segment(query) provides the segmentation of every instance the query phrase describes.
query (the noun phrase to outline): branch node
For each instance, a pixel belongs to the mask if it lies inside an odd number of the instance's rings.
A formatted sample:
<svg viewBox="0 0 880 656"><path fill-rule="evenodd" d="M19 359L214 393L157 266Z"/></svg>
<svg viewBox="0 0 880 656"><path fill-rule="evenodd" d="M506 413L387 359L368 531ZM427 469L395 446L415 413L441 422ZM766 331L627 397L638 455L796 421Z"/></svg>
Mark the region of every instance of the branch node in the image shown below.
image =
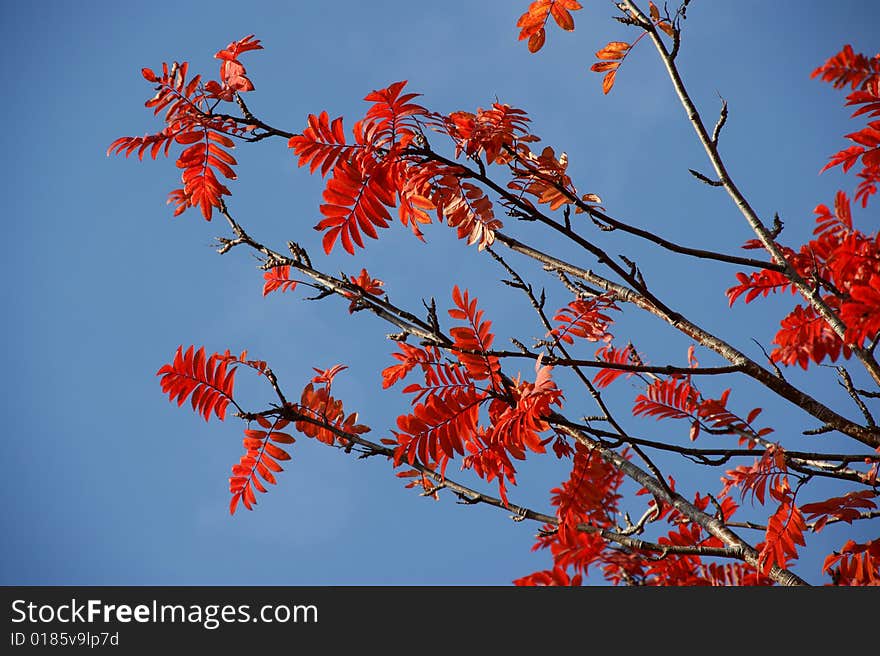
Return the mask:
<svg viewBox="0 0 880 656"><path fill-rule="evenodd" d="M510 338L510 340L513 344L521 353L526 354L530 353L529 349L521 342L515 338Z"/></svg>
<svg viewBox="0 0 880 656"><path fill-rule="evenodd" d="M715 187L719 187L723 186L723 181L711 179L699 172L693 169L688 169L691 174L696 178L702 182L708 185Z"/></svg>
<svg viewBox="0 0 880 656"><path fill-rule="evenodd" d="M780 218L778 212L774 213L774 217L771 229L769 232L770 237L775 240L781 232L784 227L784 223Z"/></svg>
<svg viewBox="0 0 880 656"><path fill-rule="evenodd" d="M721 130L726 122L728 115L728 105L726 100L718 94L722 102L719 118L714 128L711 141L712 141L713 146L717 147L717 145Z"/></svg>

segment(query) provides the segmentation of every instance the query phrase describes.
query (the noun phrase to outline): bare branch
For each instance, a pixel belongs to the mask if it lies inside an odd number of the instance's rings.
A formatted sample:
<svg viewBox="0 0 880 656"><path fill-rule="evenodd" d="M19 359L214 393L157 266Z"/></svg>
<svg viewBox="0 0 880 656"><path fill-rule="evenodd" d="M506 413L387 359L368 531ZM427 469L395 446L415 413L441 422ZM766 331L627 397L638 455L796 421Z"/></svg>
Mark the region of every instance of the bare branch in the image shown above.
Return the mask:
<svg viewBox="0 0 880 656"><path fill-rule="evenodd" d="M712 144L717 147L719 137L720 133L726 122L728 115L728 105L726 100L720 96L722 103L719 118L713 131L712 138Z"/></svg>
<svg viewBox="0 0 880 656"><path fill-rule="evenodd" d="M703 174L693 169L687 169L695 178L708 185L715 187L723 187L723 182L719 180L715 180L709 178Z"/></svg>
<svg viewBox="0 0 880 656"><path fill-rule="evenodd" d="M836 367L836 368L842 380L840 383L846 390L864 416L868 426L876 426L875 421L871 413L857 392L855 388L851 377L847 370L841 366Z"/></svg>

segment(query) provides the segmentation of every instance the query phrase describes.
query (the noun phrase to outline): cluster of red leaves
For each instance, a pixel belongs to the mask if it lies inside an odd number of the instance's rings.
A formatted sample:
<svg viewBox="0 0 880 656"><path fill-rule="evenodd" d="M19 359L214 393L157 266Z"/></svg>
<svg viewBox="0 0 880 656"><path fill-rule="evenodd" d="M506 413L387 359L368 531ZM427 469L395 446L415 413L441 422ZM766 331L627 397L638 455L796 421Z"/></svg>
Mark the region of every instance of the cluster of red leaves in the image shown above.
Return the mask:
<svg viewBox="0 0 880 656"><path fill-rule="evenodd" d="M862 511L876 509L876 503L871 500L879 494L874 490L860 490L853 492L849 492L841 497L835 497L816 503L804 504L801 508L808 521L814 521L812 531L817 532L822 530L830 518L846 522L850 524L859 517Z"/></svg>
<svg viewBox="0 0 880 656"><path fill-rule="evenodd" d="M401 218L416 230L418 225L430 223L431 219L427 212L432 210L436 212L437 219L456 229L458 238L467 240L468 245L477 244L480 250L494 243L494 233L504 225L495 216L491 201L480 187L463 179L464 168L434 162L411 168L409 177L401 190Z"/></svg>
<svg viewBox="0 0 880 656"><path fill-rule="evenodd" d="M546 421L554 406L561 406L562 394L551 378L551 367L537 363L535 382L504 379L497 356L490 354L494 337L491 326L477 307L477 300L456 286L453 290L454 306L448 314L463 324L449 330L454 342L451 348L458 362L447 362L437 347L420 348L398 341L399 352L392 355L398 362L382 371L384 388L389 388L419 368L424 382L415 382L404 387L403 392L411 395L412 411L398 417L395 438L385 441L395 449L395 464L420 462L443 475L450 460L462 455L462 466L471 470L488 482L497 480L502 499L507 503L506 484L515 484L515 468L512 460L523 460L528 452L543 453L550 438L543 439L539 436L552 428ZM481 412L485 408L489 425L481 425Z"/></svg>
<svg viewBox="0 0 880 656"><path fill-rule="evenodd" d="M292 444L296 441L290 434L281 432L290 422L277 417L270 419L259 414L255 420L263 430L246 429L243 444L245 451L238 464L233 465L229 485L232 496L230 503L230 514L234 514L240 501L247 509L252 510L257 501L254 489L264 494L267 490L261 481L271 484L276 484L275 474L284 470L278 461L287 461L291 456L278 444Z"/></svg>
<svg viewBox="0 0 880 656"><path fill-rule="evenodd" d="M302 417L295 422L296 429L307 436L331 446L337 444L348 446L350 440L346 435L362 434L371 430L366 426L358 423L358 413L346 414L341 400L331 396L332 377L346 367L338 365L327 372L321 372L304 387L299 404L293 404L290 408Z"/></svg>
<svg viewBox="0 0 880 656"><path fill-rule="evenodd" d="M572 467L569 478L558 487L551 490L551 504L557 508L557 517L561 523L573 526L584 523L604 528L611 528L614 524L612 518L617 514L621 497L619 489L625 479L620 470L610 465L602 459L599 453L586 447L580 443L576 443L574 447Z"/></svg>
<svg viewBox="0 0 880 656"><path fill-rule="evenodd" d="M215 58L220 59L220 84L212 80L205 85L207 93L213 98L229 101L233 100L235 94L255 90L250 79L246 77L246 70L239 60L240 55L248 51L262 49L260 41L251 34L243 39L231 43L224 49L215 53Z"/></svg>
<svg viewBox="0 0 880 656"><path fill-rule="evenodd" d="M741 442L753 444L756 437L762 437L772 432L772 428L755 429L752 424L761 412L761 408L753 408L745 419L726 408L731 389L726 389L718 399L705 398L695 386L689 376L685 377L674 375L667 378L658 378L648 385L645 392L636 396L632 412L634 416L650 416L659 419L684 419L691 422L690 439L695 440L703 429L711 430L714 434L736 433L741 436Z"/></svg>
<svg viewBox="0 0 880 656"><path fill-rule="evenodd" d="M771 496L777 500L784 498L790 488L787 479L788 473L784 450L777 445L770 445L764 452L751 466L741 465L732 470L726 471L725 476L722 480L724 484L720 494L722 498L729 496L734 488L739 490L741 498L745 498L745 494L750 494L753 502L757 500L761 505L765 504L767 490L769 486Z"/></svg>
<svg viewBox="0 0 880 656"><path fill-rule="evenodd" d="M598 349L595 353L596 360L616 364L639 364L640 360L633 346L631 342L621 349L610 344L605 344ZM622 369L602 368L594 376L593 381L598 387L603 388L607 387L615 380L621 376L630 377L633 373Z"/></svg>
<svg viewBox="0 0 880 656"><path fill-rule="evenodd" d="M236 368L233 364L230 368L229 361L217 352L207 357L203 346L196 350L191 345L185 352L181 346L177 349L173 362L158 369L162 391L180 406L189 398L194 409L208 421L212 413L220 420L224 420L229 403L232 402Z"/></svg>
<svg viewBox="0 0 880 656"><path fill-rule="evenodd" d="M632 410L633 416L645 416L659 419L675 419L686 420L691 423L690 439L695 440L702 430L708 430L715 434L739 434L741 442L753 446L756 439L763 437L772 432L772 428L757 429L753 423L763 410L754 407L744 419L726 407L732 390L726 388L718 398L707 398L699 391L690 374L673 374L669 376L653 376L653 380L647 384L644 392L636 396ZM622 364L643 364L631 344L621 349L606 344L596 351L597 360ZM618 369L602 369L594 376L594 382L600 387L606 387L623 374L629 376L633 373ZM688 349L689 367L697 367L698 363L694 355L694 346ZM594 339L605 339L606 335L597 330L593 335Z"/></svg>
<svg viewBox="0 0 880 656"><path fill-rule="evenodd" d="M517 585L580 585L583 576L588 575L590 566L607 565L609 557L613 557L615 550L597 533L595 529L613 529L621 497L619 489L625 479L620 470L609 464L595 451L577 442L573 450L571 471L568 479L559 486L551 490L551 504L555 506L558 523L545 525L532 550L549 549L553 558L554 569L535 573L513 581ZM590 525L594 530L589 532L578 529L583 525ZM568 570L574 572L570 580Z"/></svg>
<svg viewBox="0 0 880 656"><path fill-rule="evenodd" d="M516 484L514 461L545 450L552 439L556 457L573 459L570 477L551 492L559 523L545 526L534 548L549 548L554 567L517 580L519 585L580 585L590 566L600 566L609 581L664 585L766 584L771 566L785 567L796 558L810 520L817 533L831 520L851 522L876 506L872 489L798 506L781 446L769 446L753 465L727 471L719 502L697 494L693 505L705 512L711 500L724 522L738 509L731 492L776 505L768 520L758 571L738 564L704 563L698 548L723 546L719 540L669 506L660 509L652 521L664 519L672 526L657 542L694 552L653 558L632 548L610 547L601 532L615 530L623 473L580 442L573 446L547 422L564 397L539 357L533 382L505 377L492 350L494 332L473 297L455 286L450 317L461 324L451 328L453 363L435 346L416 347L398 341L397 363L381 372L387 389L419 369L424 381L406 385L413 411L398 417L393 441L395 466L418 461L443 476L448 462L456 457L486 482L497 480L502 500L507 503L506 484ZM480 249L492 243L500 226L486 193L457 164L425 160L423 127L429 126L453 139L455 155L508 167L515 177L508 187L556 210L578 198L566 170L568 157L548 147L536 156L527 144L539 140L527 130L529 120L523 111L498 103L474 113L431 114L398 82L364 97L371 105L347 142L341 116L331 121L327 112L309 116L306 130L288 140L301 165L328 178L318 225L327 254L338 241L350 253L391 223L391 209L399 207L399 220L421 238L420 225L431 223L430 211ZM250 510L291 455L282 447L295 442L287 427L329 445L350 446L355 436L370 431L331 394L333 380L346 366L318 369L298 400L263 414L245 415L233 398L236 367L245 365L275 382L264 361L180 346L172 362L157 371L163 391L180 406L187 401L207 421L212 414L223 420L231 403L259 429L245 429L244 454L232 469L230 513L241 503ZM171 193L178 214L197 204L207 220L229 192L216 176L234 179L231 136L240 136L251 128L212 114L213 105L254 89L239 56L262 47L252 34L218 52L220 81L187 80L187 64L163 64L162 75L143 68L143 75L158 91L145 105L164 113L165 129L152 135L116 139L107 154L168 155L173 142L184 147L177 161L185 186ZM853 228L849 199L839 191L833 210L819 204L813 240L797 251L781 247L789 264L824 290L823 298L848 327L842 342L810 306L798 306L783 320L772 359L791 365L849 356L850 348L874 340L880 331L880 231L873 238ZM691 440L702 430L737 434L752 447L773 429L751 426L762 410L756 408L744 419L728 409L729 388L718 399L704 398L688 375L656 377L635 400L633 415L691 421ZM610 345L608 309L617 309L612 297L601 296L572 302L553 317L560 324L548 334L569 345L577 338L603 342L595 358L610 363L642 364L632 344L620 349ZM860 106L854 115L880 116L880 58L855 55L849 46L813 73L838 87L853 86L847 104ZM840 164L846 172L862 161L857 199L865 206L880 176L880 121L846 137L859 144L834 155L826 169ZM850 541L826 560L824 569L838 584L878 584L879 541L858 544ZM582 7L572 0L536 0L518 24L533 53L542 47L549 16L566 31L574 28L570 12ZM746 302L794 287L789 279L773 269L737 276L739 284L727 291L731 305L742 295ZM635 44L612 42L596 54L602 62L592 68L606 74L603 90L608 93L621 62ZM380 296L383 284L364 269L351 280L349 313L361 308L365 295ZM266 270L262 295L296 288L287 265ZM430 477L416 469L398 473L431 494L436 490ZM603 388L628 371L608 368L598 371L593 381ZM675 31L651 2L651 22L669 35ZM588 193L585 202L601 202Z"/></svg>
<svg viewBox="0 0 880 656"><path fill-rule="evenodd" d="M601 72L605 73L602 86L603 93L607 94L613 87L618 69L631 50L634 44L630 44L625 42L614 41L607 44L596 53L596 57L602 61L593 64L590 69L592 72Z"/></svg>
<svg viewBox="0 0 880 656"><path fill-rule="evenodd" d="M517 27L521 28L519 40L528 40L527 44L530 52L535 53L543 47L546 39L546 23L551 16L560 28L567 31L574 31L574 21L570 12L582 9L582 5L575 0L536 0L530 4L527 11L518 18Z"/></svg>
<svg viewBox="0 0 880 656"><path fill-rule="evenodd" d="M611 317L607 314L607 310L618 310L613 297L605 294L587 299L577 299L564 308L559 310L553 319L562 323L548 333L556 339L572 345L575 337L592 341L609 342L613 336L608 332L608 327L612 321Z"/></svg>
<svg viewBox="0 0 880 656"><path fill-rule="evenodd" d="M397 190L405 177L406 167L401 155L421 131L416 118L429 115L424 107L412 102L419 94L403 93L406 82L402 81L367 95L364 100L372 104L364 117L353 126L354 143L347 143L341 117L330 121L327 112L309 116L308 125L302 134L291 137L288 144L298 158L298 166L309 165L312 172L320 168L322 176L330 175L323 196L325 202L320 208L323 219L315 226L315 230L324 231L323 244L325 252L330 253L338 239L345 250L353 254L355 245L364 248L362 233L373 239L378 238L377 228L387 228L391 220L389 209L397 204Z"/></svg>
<svg viewBox="0 0 880 656"><path fill-rule="evenodd" d="M729 585L748 586L769 585L773 582L762 572L744 563L735 562L722 564L705 561L701 554L691 553L643 559L634 563L627 560L617 564L620 570L608 572L616 576L615 581L631 581L642 576L646 585L670 586L688 585L695 586L720 586ZM659 544L673 547L722 547L722 542L716 537L707 535L702 527L690 521L672 507L664 506L658 518L665 518L672 527L667 534L658 539ZM729 521L740 507L728 496L719 502L714 502L716 518L725 522ZM693 501L695 507L704 512L708 511L712 498L697 493ZM675 490L675 481L670 478L670 487ZM642 490L641 495L648 491Z"/></svg>
<svg viewBox="0 0 880 656"><path fill-rule="evenodd" d="M230 491L233 495L230 504L230 513L234 513L240 501L250 511L256 502L255 490L262 493L267 491L262 482L276 484L275 474L284 470L279 461L289 460L290 456L279 444L293 444L295 440L290 434L279 432L291 423L289 419L256 415L256 421L264 430L246 429L244 441L245 453L238 464L233 466L230 481ZM358 416L356 412L346 416L341 401L329 394L333 378L347 366L338 365L326 370L315 369L316 374L302 391L300 404L288 404L286 410L302 417L292 423L298 432L328 445L341 444L348 445L350 436L369 432L369 427L357 423Z"/></svg>
<svg viewBox="0 0 880 656"><path fill-rule="evenodd" d="M377 240L379 230L391 226L391 210L397 207L400 221L422 239L420 226L431 222L430 212L436 212L438 220L456 228L459 237L481 249L493 243L495 231L502 227L484 190L469 177L464 167L425 160L421 146L426 143L423 130L426 125L449 136L455 144L456 157L485 158L489 164L506 164L520 146L539 139L527 132L528 116L521 110L497 102L487 109L438 116L413 101L419 94L404 92L405 80L368 94L363 100L371 104L364 117L352 126L352 141L348 141L341 116L331 120L327 112L309 115L306 128L287 142L301 165L328 178L319 210L322 217L314 228L323 233L323 249L329 254L338 242L349 253L365 246L364 236ZM165 128L157 134L115 139L107 153L165 155L175 142L185 147L178 158L184 185L169 194L177 216L189 207L198 206L208 221L230 191L219 179L235 179L232 138L254 129L250 121L240 123L213 113L217 102L236 100L237 95L254 89L239 58L243 53L263 48L252 35L230 44L214 56L221 60L220 80L202 84L200 75L187 80L188 64L163 65L162 76L143 68L143 77L156 85L157 94L146 103L156 114L165 109ZM292 289L294 285L273 286L279 271L275 271L266 292ZM566 2L559 0L553 12L556 16ZM537 193L537 182L529 192Z"/></svg>
<svg viewBox="0 0 880 656"><path fill-rule="evenodd" d="M141 161L147 151L154 160L161 153L167 156L173 143L184 146L177 159L177 167L182 169L183 187L170 192L168 202L176 204L175 217L189 208L198 206L205 219L211 220L214 208L222 207L222 196L231 194L229 190L218 178L218 174L228 179L237 179L233 167L237 162L229 152L235 146L230 136L239 136L252 128L212 114L212 110L217 101L231 101L236 93L253 90L253 86L238 58L243 52L263 48L251 35L232 43L214 56L223 60L220 69L221 82L213 81L202 84L200 74L187 81L188 63L163 64L161 75L148 68L141 69L143 77L155 86L156 94L144 104L157 115L164 110L164 128L157 133L136 137L119 137L108 147L107 154L123 154L127 157L135 152Z"/></svg>
<svg viewBox="0 0 880 656"><path fill-rule="evenodd" d="M454 141L456 158L463 153L472 159L483 154L487 162L495 164L507 164L513 157L513 151L518 144L539 141L538 137L530 134L527 128L529 120L525 111L496 102L488 109L478 108L476 113L457 111L444 116L435 116L432 124L437 130L450 136Z"/></svg>
<svg viewBox="0 0 880 656"><path fill-rule="evenodd" d="M774 339L776 347L771 354L772 360L789 365L796 364L806 369L811 361L818 364L827 358L834 362L838 357L850 358L852 347L870 343L880 331L880 231L871 236L853 228L850 203L846 193L838 191L833 210L822 204L816 207L815 237L797 251L781 246L789 264L805 279L819 281L824 292L821 297L847 327L843 341L812 306L799 304L782 320L780 329ZM731 306L741 295L747 304L758 297L787 290L796 291L789 278L775 270L764 269L750 274L737 273L738 284L726 291ZM754 247L754 242L749 242L746 247Z"/></svg>
<svg viewBox="0 0 880 656"><path fill-rule="evenodd" d="M811 76L831 83L836 90L850 86L852 91L847 97L846 106L858 106L852 116L866 115L870 117L880 117L880 54L869 57L854 52L851 46L846 44L841 51L830 58L821 66L814 70ZM852 168L861 160L862 168L856 173L860 181L855 197L866 208L869 196L877 192L877 184L880 180L880 121L870 121L864 128L844 136L858 145L846 148L831 156L823 171L841 164L845 173Z"/></svg>
<svg viewBox="0 0 880 656"><path fill-rule="evenodd" d="M260 414L247 418L256 422L262 430L246 428L243 443L246 452L233 467L229 483L231 495L230 513L234 513L240 503L250 510L256 503L256 492L266 493L265 483L276 484L275 474L284 470L279 461L289 460L290 456L281 445L294 444L294 437L282 431L293 421L288 417L295 416L294 426L300 433L330 445L338 444L347 445L351 436L369 432L369 427L357 423L357 413L346 415L341 402L330 394L334 377L346 367L341 364L326 370L315 369L316 374L304 388L298 404L289 403L283 410L270 414ZM157 373L163 391L180 406L189 398L193 408L207 420L213 414L223 421L230 403L234 404L234 384L237 367L243 365L267 376L268 369L265 361L248 359L246 351L234 356L229 350L207 356L203 346L196 350L193 345L185 350L180 345L172 362L161 367Z"/></svg>
<svg viewBox="0 0 880 656"><path fill-rule="evenodd" d="M568 156L564 152L557 156L553 148L549 146L545 147L539 155L534 154L521 139L517 146L516 155L509 164L513 178L506 187L519 193L519 201L526 201L525 194L533 195L539 204L548 204L552 212L563 206L570 206L577 197L578 193L566 172L568 165ZM600 203L601 199L596 195L591 193L582 195L581 200L586 203ZM575 213L581 213L585 211L578 205L575 209Z"/></svg>
<svg viewBox="0 0 880 656"><path fill-rule="evenodd" d="M614 547L600 535L598 529L616 530L614 523L620 497L618 489L624 479L618 469L605 464L600 456L577 444L571 477L561 487L553 490L553 504L557 506L558 525L546 525L532 549L549 549L554 559L554 569L537 572L513 581L517 585L579 585L591 566L599 567L608 581L615 584L621 583L656 586L681 586L768 585L772 582L766 575L743 563L724 563L706 562L698 550L702 547L723 547L720 539L707 535L701 526L690 521L674 508L667 506L652 521L664 519L670 526L668 532L658 538L657 543L671 549L661 556L632 547ZM739 507L730 497L720 502L717 513L722 521L729 521ZM693 502L694 506L705 512L711 501L710 497L697 494ZM675 548L691 549L692 553L674 553ZM670 486L674 491L675 481L670 479Z"/></svg>
<svg viewBox="0 0 880 656"><path fill-rule="evenodd" d="M866 543L858 544L852 540L848 540L839 551L829 555L824 562L823 571L830 574L835 585L848 586L880 586L880 540L872 540Z"/></svg>
<svg viewBox="0 0 880 656"><path fill-rule="evenodd" d="M499 103L475 113L457 112L444 116L431 113L413 101L419 94L402 93L406 82L402 81L366 95L365 101L372 103L364 118L353 125L353 142L347 142L342 117L331 120L326 112L310 116L303 133L289 138L289 146L298 158L298 164L329 177L320 210L324 218L314 227L323 233L324 252L330 253L339 240L346 251L353 254L355 247L364 248L363 234L376 240L380 228L390 227L392 209L397 207L400 221L422 239L420 226L431 222L430 212L436 212L437 220L457 229L458 237L482 248L494 242L494 232L503 225L494 215L491 201L477 184L466 180L466 169L455 165L425 160L418 144L424 143L423 127L428 126L450 137L455 144L456 156L485 157L488 163L505 164L520 143L538 140L527 132L528 119L524 111Z"/></svg>
<svg viewBox="0 0 880 656"><path fill-rule="evenodd" d="M722 479L724 484L720 496L728 499L734 489L738 489L742 499L749 493L752 500L764 505L768 498L778 505L768 518L764 541L755 546L759 549L759 565L763 574L767 574L773 565L783 568L798 558L798 546L805 546L804 532L808 528L803 508L796 505L795 492L791 489L785 451L778 445L770 445L751 466L742 465L727 471ZM813 504L813 509L818 515L826 511L832 515L835 511L831 506L833 500Z"/></svg>
<svg viewBox="0 0 880 656"><path fill-rule="evenodd" d="M837 191L833 210L822 203L815 208L816 222L814 237L797 251L780 245L788 264L804 279L814 281L823 301L847 327L842 339L811 305L797 305L783 320L774 340L776 347L770 355L774 361L807 369L811 361L817 364L826 359L849 358L853 347L868 347L880 334L880 231L871 235L854 228L849 198L845 192ZM880 54L871 58L855 53L848 45L812 73L840 89L850 84L854 91L847 97L847 105L861 105L853 115L880 116ZM846 136L858 144L834 154L822 171L841 164L845 173L862 161L856 198L865 207L880 178L880 122L872 121L865 128ZM796 291L789 278L781 272L766 269L751 274L737 273L737 284L726 291L731 305L742 295L747 304L758 297L785 290ZM744 247L755 248L761 245L752 240Z"/></svg>
<svg viewBox="0 0 880 656"><path fill-rule="evenodd" d="M351 300L348 310L350 314L364 307L361 299L363 294L378 296L383 293L384 282L377 278L372 278L365 268L363 268L358 276L350 276L351 283L360 290L360 293L349 292L344 295Z"/></svg>

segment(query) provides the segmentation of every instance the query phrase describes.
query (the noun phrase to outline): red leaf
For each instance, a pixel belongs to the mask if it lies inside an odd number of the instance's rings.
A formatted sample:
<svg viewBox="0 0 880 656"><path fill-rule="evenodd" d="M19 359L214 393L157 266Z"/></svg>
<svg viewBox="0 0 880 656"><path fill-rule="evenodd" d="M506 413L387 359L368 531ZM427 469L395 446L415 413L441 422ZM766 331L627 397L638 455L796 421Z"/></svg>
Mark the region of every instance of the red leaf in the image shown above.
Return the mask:
<svg viewBox="0 0 880 656"><path fill-rule="evenodd" d="M608 94L613 86L618 68L631 50L634 44L616 41L608 43L605 47L596 52L596 58L603 60L591 66L591 71L596 72L607 72L603 79L603 93Z"/></svg>
<svg viewBox="0 0 880 656"><path fill-rule="evenodd" d="M574 21L570 12L582 9L582 5L575 0L535 0L530 5L527 11L519 17L517 24L521 29L518 40L528 39L528 46L531 53L537 52L544 44L546 22L551 15L558 26L564 30L569 31L574 30Z"/></svg>
<svg viewBox="0 0 880 656"><path fill-rule="evenodd" d="M324 250L328 254L332 251L337 239L341 237L343 248L354 255L354 244L363 249L362 231L373 239L377 239L376 227L387 228L391 217L387 208L396 206L388 167L362 155L350 163L339 159L323 195L326 204L320 205L320 211L326 217L315 226L315 230L326 230L323 241Z"/></svg>
<svg viewBox="0 0 880 656"><path fill-rule="evenodd" d="M531 53L535 53L541 49L545 43L546 37L545 29L542 27L533 33L529 39L527 47Z"/></svg>
<svg viewBox="0 0 880 656"><path fill-rule="evenodd" d="M361 289L365 294L377 296L382 294L384 283L381 279L373 279L364 267L358 276L350 276L351 283ZM359 300L363 296L353 293L346 293L344 297L352 299L348 309L350 314L360 308L365 307Z"/></svg>
<svg viewBox="0 0 880 656"><path fill-rule="evenodd" d="M580 299L573 301L566 307L559 310L553 319L563 323L547 333L568 344L573 344L573 337L594 341L609 341L613 336L606 330L613 319L604 312L611 309L618 310L613 297L603 295L584 300Z"/></svg>
<svg viewBox="0 0 880 656"><path fill-rule="evenodd" d="M265 296L272 292L280 289L282 292L293 291L296 287L298 281L289 279L289 273L290 267L286 265L271 268L264 273L265 281L261 295Z"/></svg>
<svg viewBox="0 0 880 656"><path fill-rule="evenodd" d="M759 563L764 574L768 574L773 564L785 569L790 560L796 560L798 556L797 546L805 546L803 532L806 528L806 522L800 509L790 500L786 498L779 506L776 511L768 520L768 526L766 532L764 545L760 552Z"/></svg>
<svg viewBox="0 0 880 656"><path fill-rule="evenodd" d="M298 166L309 165L312 174L320 167L322 178L336 166L339 161L350 159L356 149L364 149L364 144L347 144L344 132L342 117L337 117L331 122L325 110L319 115L310 114L308 118L308 125L301 135L295 135L289 139L288 146L294 150L294 154L298 156Z"/></svg>
<svg viewBox="0 0 880 656"><path fill-rule="evenodd" d="M860 490L858 491L850 492L840 497L835 497L819 502L804 505L800 508L809 521L816 521L812 531L820 532L830 518L834 518L850 524L861 515L862 510L869 510L877 507L872 499L877 496L877 492L873 490Z"/></svg>
<svg viewBox="0 0 880 656"><path fill-rule="evenodd" d="M226 360L216 353L206 358L204 346L194 352L194 345L184 351L181 345L177 350L173 363L165 365L157 371L157 376L161 376L160 382L163 390L173 402L175 399L180 407L190 397L193 409L197 411L208 421L212 413L223 421L227 406L232 402L235 372L235 367L228 367Z"/></svg>
<svg viewBox="0 0 880 656"><path fill-rule="evenodd" d="M634 349L630 343L622 349L614 347L609 344L601 347L596 351L595 356L597 360L611 363L622 364L634 364L633 359L636 354ZM600 369L598 373L593 377L593 382L601 388L605 388L619 377L624 375L628 378L634 374L632 372L620 369Z"/></svg>
<svg viewBox="0 0 880 656"><path fill-rule="evenodd" d="M699 401L699 394L690 384L687 380L678 380L672 378L663 380L657 380L647 387L646 394L641 394L636 397L634 406L632 411L634 416L644 415L654 417L658 419L673 419L692 418L698 409Z"/></svg>
<svg viewBox="0 0 880 656"><path fill-rule="evenodd" d="M461 291L457 285L453 287L453 299L457 308L449 310L449 315L455 319L466 321L469 325L450 329L450 334L455 341L455 354L473 380L489 380L491 386L496 389L500 384L500 364L497 357L489 354L494 340L494 335L491 331L492 322L483 320L483 310L477 310L477 298L471 299L467 290Z"/></svg>
<svg viewBox="0 0 880 656"><path fill-rule="evenodd" d="M823 65L815 69L811 74L812 78L820 76L823 81L829 82L836 88L843 88L849 84L853 90L862 85L871 77L880 74L880 57L876 56L870 59L861 54L855 54L851 46L848 44L843 47L841 51L828 59Z"/></svg>

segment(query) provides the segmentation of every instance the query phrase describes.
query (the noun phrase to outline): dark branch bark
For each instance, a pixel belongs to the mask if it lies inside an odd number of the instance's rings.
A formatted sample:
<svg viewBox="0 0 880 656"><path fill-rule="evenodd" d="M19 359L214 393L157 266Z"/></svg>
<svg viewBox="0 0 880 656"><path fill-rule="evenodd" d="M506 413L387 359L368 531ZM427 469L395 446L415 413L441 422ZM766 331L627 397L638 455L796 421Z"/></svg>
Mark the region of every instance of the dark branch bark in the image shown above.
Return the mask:
<svg viewBox="0 0 880 656"><path fill-rule="evenodd" d="M864 427L843 417L807 394L762 367L729 344L696 326L680 314L658 307L644 296L631 289L613 282L588 270L573 265L538 250L498 231L496 240L513 250L536 260L551 268L582 279L600 288L614 293L619 300L631 303L657 316L696 341L719 354L735 366L740 367L744 373L836 430L872 447L880 446L880 431L873 427Z"/></svg>

